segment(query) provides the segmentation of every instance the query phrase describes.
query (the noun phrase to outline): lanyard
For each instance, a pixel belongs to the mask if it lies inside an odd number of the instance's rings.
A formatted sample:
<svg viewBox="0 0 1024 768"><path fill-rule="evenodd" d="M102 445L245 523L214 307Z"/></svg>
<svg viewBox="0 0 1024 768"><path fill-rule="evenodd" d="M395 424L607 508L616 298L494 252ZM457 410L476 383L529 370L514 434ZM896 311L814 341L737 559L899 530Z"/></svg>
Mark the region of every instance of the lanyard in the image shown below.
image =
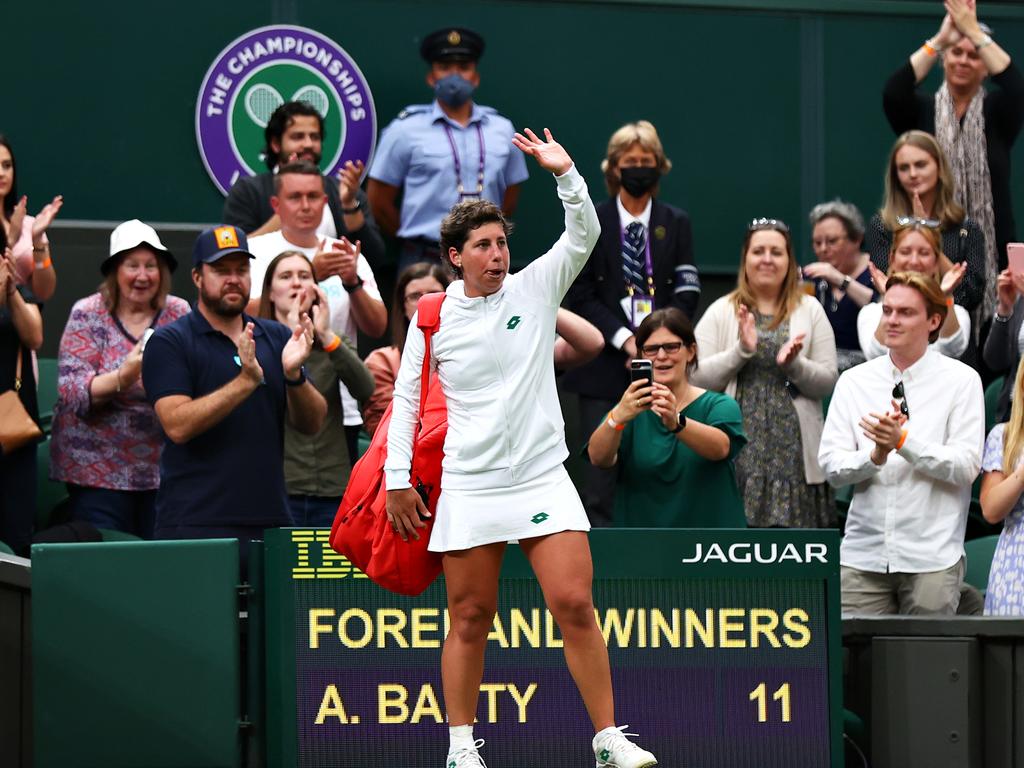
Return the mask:
<svg viewBox="0 0 1024 768"><path fill-rule="evenodd" d="M653 280L653 267L649 237L645 237L645 270L647 281L648 293L652 298L655 294L655 290ZM631 298L634 294L634 286L627 280L626 290ZM625 244L626 230L624 226L621 230L621 245L624 249Z"/></svg>
<svg viewBox="0 0 1024 768"><path fill-rule="evenodd" d="M443 120L442 125L446 133L452 153L457 183L457 190L461 202L462 198L479 199L482 195L484 187L485 157L485 146L480 122L475 123L478 141L479 155L479 163L477 183L477 189L475 193L468 193L463 190L461 162L450 126Z"/></svg>

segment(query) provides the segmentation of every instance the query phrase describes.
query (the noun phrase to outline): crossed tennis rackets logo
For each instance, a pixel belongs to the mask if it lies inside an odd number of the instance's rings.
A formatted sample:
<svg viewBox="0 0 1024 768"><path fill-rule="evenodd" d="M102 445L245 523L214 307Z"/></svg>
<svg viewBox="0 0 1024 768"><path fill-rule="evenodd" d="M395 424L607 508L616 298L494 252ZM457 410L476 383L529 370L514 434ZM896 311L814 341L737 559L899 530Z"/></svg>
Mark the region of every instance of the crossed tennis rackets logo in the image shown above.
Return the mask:
<svg viewBox="0 0 1024 768"><path fill-rule="evenodd" d="M265 83L257 83L250 88L245 97L244 102L245 111L252 121L262 128L266 128L268 122L274 111L286 101L274 87ZM314 85L304 85L294 93L289 101L303 101L318 111L322 118L326 118L330 107L330 100L328 95L321 87Z"/></svg>

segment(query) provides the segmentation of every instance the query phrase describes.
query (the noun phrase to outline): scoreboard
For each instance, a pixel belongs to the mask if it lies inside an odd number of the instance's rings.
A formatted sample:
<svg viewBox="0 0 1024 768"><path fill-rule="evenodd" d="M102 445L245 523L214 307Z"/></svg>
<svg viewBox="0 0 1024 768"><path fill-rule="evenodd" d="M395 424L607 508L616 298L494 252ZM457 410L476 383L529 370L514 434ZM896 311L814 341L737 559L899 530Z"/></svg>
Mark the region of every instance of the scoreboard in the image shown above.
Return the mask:
<svg viewBox="0 0 1024 768"><path fill-rule="evenodd" d="M671 768L817 768L842 765L838 533L830 530L599 530L590 533L595 569L595 617L609 648L618 721L640 735L636 740ZM376 586L329 547L327 529L268 530L264 553L268 765L351 768L435 768L446 754L448 738L440 678L440 650L448 627L443 577L417 598L400 597ZM474 736L487 740L484 758L506 766L590 765L593 730L564 661L561 636L521 550L513 544L508 548L499 589L498 610L489 635Z"/></svg>

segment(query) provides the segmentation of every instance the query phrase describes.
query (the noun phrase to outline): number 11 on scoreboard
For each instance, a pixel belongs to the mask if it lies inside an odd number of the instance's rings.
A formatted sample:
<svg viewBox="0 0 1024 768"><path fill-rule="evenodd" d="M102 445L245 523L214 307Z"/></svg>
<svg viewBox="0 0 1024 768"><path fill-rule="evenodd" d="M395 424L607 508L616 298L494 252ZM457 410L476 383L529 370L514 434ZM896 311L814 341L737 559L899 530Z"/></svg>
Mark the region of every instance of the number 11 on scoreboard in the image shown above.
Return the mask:
<svg viewBox="0 0 1024 768"><path fill-rule="evenodd" d="M784 724L791 722L791 691L789 683L783 683L772 695L772 700L780 702L781 720ZM762 682L749 694L749 701L757 701L758 722L763 723L768 721L767 702L767 689L766 684Z"/></svg>

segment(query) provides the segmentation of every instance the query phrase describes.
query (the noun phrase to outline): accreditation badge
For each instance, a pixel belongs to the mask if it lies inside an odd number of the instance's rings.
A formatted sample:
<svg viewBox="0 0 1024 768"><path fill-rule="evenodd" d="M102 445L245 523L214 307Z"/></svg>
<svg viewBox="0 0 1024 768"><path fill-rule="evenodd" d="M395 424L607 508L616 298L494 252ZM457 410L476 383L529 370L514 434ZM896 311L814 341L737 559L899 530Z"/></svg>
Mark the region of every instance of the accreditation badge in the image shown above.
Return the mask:
<svg viewBox="0 0 1024 768"><path fill-rule="evenodd" d="M631 314L632 325L635 330L642 322L653 310L653 297L647 295L643 295L636 293L631 298L631 305L632 309Z"/></svg>

